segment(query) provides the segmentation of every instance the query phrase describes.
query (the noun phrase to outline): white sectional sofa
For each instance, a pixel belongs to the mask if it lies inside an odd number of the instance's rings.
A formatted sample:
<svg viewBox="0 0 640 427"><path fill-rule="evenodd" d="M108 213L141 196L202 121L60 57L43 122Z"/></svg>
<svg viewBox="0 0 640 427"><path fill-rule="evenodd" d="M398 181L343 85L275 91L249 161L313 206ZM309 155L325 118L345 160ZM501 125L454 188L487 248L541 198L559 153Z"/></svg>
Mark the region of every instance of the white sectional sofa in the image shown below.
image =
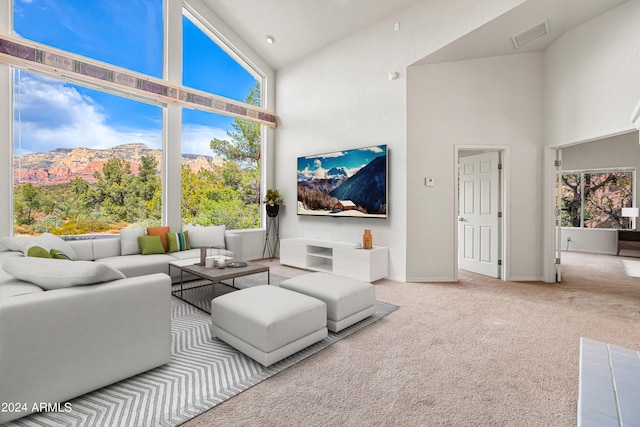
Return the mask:
<svg viewBox="0 0 640 427"><path fill-rule="evenodd" d="M200 248L164 254L143 255L136 253L122 256L123 240L118 238L64 242L55 236L44 235L34 239L47 250L60 249L71 255L72 261L26 257L22 251L17 250L23 242L10 238L0 238L0 289L0 403L12 404L11 411L0 411L0 424L25 416L37 409L40 404L53 404L65 401L169 362L171 357L171 281L168 264L172 260L200 257ZM242 258L242 241L239 235L224 233L225 248L218 249L222 253ZM87 267L96 271L92 283L79 285L75 271L80 271L86 276ZM46 286L39 282L52 280L53 286ZM173 269L174 280L178 277L179 269ZM26 265L28 271L15 272ZM196 243L209 243L195 238ZM31 280L19 280L16 276Z"/></svg>
<svg viewBox="0 0 640 427"><path fill-rule="evenodd" d="M174 283L179 280L179 269L173 268L169 271L168 264L172 261L196 258L200 258L200 246L192 246L192 249L169 253L144 255L137 253L122 255L123 242L120 237L112 238L79 240L67 242L74 250L78 260L96 261L115 268L123 272L126 277L135 277L155 273L170 273ZM211 255L223 255L242 261L243 248L241 235L224 231L224 247L214 247L215 242L207 243L206 239L196 244L203 243L203 247L207 247Z"/></svg>

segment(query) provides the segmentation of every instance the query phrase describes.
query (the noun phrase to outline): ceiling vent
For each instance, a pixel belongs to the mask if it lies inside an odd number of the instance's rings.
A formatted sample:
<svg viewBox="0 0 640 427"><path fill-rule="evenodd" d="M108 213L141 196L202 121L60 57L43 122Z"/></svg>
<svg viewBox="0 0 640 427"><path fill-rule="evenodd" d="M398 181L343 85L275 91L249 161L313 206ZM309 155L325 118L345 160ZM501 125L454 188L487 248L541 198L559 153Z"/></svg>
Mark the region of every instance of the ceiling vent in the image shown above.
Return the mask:
<svg viewBox="0 0 640 427"><path fill-rule="evenodd" d="M512 36L511 39L513 44L516 49L520 48L529 43L549 33L548 29L548 25L546 21L528 30L516 35Z"/></svg>

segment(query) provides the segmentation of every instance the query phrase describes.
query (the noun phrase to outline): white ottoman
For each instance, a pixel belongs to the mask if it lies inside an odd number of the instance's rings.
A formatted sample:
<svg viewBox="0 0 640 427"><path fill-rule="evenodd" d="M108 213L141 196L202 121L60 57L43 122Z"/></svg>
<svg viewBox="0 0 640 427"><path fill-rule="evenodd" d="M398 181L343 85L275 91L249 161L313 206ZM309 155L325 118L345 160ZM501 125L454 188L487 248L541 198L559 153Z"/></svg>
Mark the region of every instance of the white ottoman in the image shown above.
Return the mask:
<svg viewBox="0 0 640 427"><path fill-rule="evenodd" d="M371 283L359 280L320 272L297 276L284 281L278 286L282 288L298 292L316 298L325 302L327 306L327 326L330 331L337 332L375 313L375 287Z"/></svg>
<svg viewBox="0 0 640 427"><path fill-rule="evenodd" d="M263 365L268 366L325 338L328 334L326 326L326 304L320 300L298 293L272 286L265 285L247 288L220 296L212 300L211 309L211 331L215 336Z"/></svg>

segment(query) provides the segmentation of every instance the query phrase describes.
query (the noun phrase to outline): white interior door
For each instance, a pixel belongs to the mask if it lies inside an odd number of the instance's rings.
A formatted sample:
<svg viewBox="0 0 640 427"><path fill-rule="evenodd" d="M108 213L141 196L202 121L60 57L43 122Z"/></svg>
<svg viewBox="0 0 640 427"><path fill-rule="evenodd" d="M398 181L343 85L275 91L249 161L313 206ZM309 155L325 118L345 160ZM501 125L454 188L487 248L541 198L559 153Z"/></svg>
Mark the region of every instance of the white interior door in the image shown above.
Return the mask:
<svg viewBox="0 0 640 427"><path fill-rule="evenodd" d="M459 158L459 192L458 267L462 269L493 277L500 278L499 254L500 224L499 212L500 202L500 153L496 151Z"/></svg>

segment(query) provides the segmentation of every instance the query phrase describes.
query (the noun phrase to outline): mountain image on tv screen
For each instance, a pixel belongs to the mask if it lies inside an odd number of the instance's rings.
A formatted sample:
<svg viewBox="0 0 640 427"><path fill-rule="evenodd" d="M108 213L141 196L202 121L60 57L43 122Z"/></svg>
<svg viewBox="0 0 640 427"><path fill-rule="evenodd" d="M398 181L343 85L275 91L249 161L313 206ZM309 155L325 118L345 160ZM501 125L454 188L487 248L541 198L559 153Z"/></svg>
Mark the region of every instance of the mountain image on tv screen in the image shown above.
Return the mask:
<svg viewBox="0 0 640 427"><path fill-rule="evenodd" d="M302 215L315 215L383 218L387 218L387 145L373 146L302 157L298 157L297 174L297 214Z"/></svg>

